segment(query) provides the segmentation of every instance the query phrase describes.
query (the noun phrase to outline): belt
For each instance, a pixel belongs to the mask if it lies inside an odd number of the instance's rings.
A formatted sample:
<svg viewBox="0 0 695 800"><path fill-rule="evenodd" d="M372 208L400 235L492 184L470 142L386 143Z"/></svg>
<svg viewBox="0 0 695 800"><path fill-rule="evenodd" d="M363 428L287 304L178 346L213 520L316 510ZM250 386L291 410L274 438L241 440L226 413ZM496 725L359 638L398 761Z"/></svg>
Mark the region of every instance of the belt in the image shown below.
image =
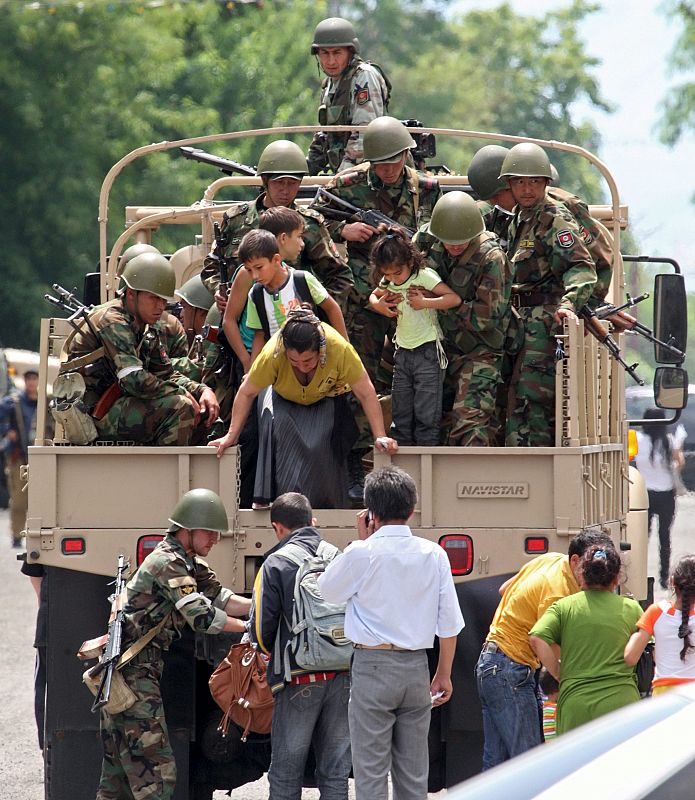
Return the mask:
<svg viewBox="0 0 695 800"><path fill-rule="evenodd" d="M503 653L503 652L496 642L492 641L487 641L482 645L481 653Z"/></svg>
<svg viewBox="0 0 695 800"><path fill-rule="evenodd" d="M307 673L294 676L290 681L290 684L295 685L300 685L313 683L323 681L327 681L332 679L336 676L337 672L319 672L317 673Z"/></svg>
<svg viewBox="0 0 695 800"><path fill-rule="evenodd" d="M515 308L540 306L545 305L558 305L562 297L556 295L530 291L523 292L512 292L510 299L511 306Z"/></svg>
<svg viewBox="0 0 695 800"><path fill-rule="evenodd" d="M408 648L404 648L388 643L384 643L376 645L368 645L356 643L353 645L355 649L380 650L394 651L405 652L409 652Z"/></svg>

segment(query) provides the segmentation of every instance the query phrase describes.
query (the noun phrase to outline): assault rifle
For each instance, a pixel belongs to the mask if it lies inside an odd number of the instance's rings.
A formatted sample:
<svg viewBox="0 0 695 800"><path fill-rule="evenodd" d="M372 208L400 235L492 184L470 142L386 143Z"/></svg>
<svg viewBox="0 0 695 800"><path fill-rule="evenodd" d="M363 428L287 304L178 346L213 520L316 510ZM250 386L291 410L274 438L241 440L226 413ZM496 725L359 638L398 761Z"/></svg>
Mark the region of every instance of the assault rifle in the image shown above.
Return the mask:
<svg viewBox="0 0 695 800"><path fill-rule="evenodd" d="M414 235L415 231L401 224L379 211L372 209L363 209L335 195L322 187L319 187L313 202L309 207L318 211L330 219L343 220L354 222L359 221L376 228L382 225L400 227L411 239ZM321 199L325 203L318 203ZM335 204L338 208L333 207Z"/></svg>
<svg viewBox="0 0 695 800"><path fill-rule="evenodd" d="M626 330L641 336L650 342L669 351L681 363L685 358L685 354L681 350L674 346L674 340L672 336L667 343L657 338L651 329L640 323L636 319L633 323L632 320L622 322ZM650 294L646 292L636 297L632 297L628 292L626 295L626 302L620 306L616 306L611 304L604 304L596 309L596 316L601 320L607 319L617 314L626 309L631 308L643 301L649 298Z"/></svg>
<svg viewBox="0 0 695 800"><path fill-rule="evenodd" d="M610 354L623 368L638 385L643 386L646 382L636 373L637 363L629 366L622 357L620 347L612 335L605 330L597 313L585 305L578 311L578 316L585 321L585 328L589 332L602 344L606 347Z"/></svg>
<svg viewBox="0 0 695 800"><path fill-rule="evenodd" d="M130 565L121 553L118 558L114 592L110 597L112 613L109 623L105 651L97 664L89 670L90 677L102 676L91 710L95 712L109 701L113 672L116 668L121 655L122 643L122 630L124 615L122 595L126 584L125 574Z"/></svg>
<svg viewBox="0 0 695 800"><path fill-rule="evenodd" d="M75 295L76 288L72 293L57 283L52 286L58 297L46 293L43 299L69 313L68 321L76 331L80 331L81 327L76 320L83 320L94 338L102 348L101 338L90 320L89 315L93 307L84 305ZM99 421L123 394L115 371L108 361L105 361L111 373L112 382L100 396L90 415ZM65 371L70 371L70 361L65 363ZM84 371L92 364L83 366Z"/></svg>
<svg viewBox="0 0 695 800"><path fill-rule="evenodd" d="M216 167L222 172L227 175L241 174L250 177L255 177L257 174L256 169L233 160L213 155L201 149L185 146L183 146L178 149L185 158Z"/></svg>

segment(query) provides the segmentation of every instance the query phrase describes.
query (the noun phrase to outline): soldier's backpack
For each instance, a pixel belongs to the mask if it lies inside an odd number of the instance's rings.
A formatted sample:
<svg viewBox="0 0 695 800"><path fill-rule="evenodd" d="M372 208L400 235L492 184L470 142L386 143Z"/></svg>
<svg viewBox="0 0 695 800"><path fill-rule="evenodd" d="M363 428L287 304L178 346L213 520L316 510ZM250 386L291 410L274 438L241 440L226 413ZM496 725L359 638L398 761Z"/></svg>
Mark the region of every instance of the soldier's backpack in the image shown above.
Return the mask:
<svg viewBox="0 0 695 800"><path fill-rule="evenodd" d="M291 633L283 655L280 651L280 636L276 637L273 662L277 674L282 663L286 682L291 679L290 652L299 668L314 672L348 670L353 650L352 642L345 637L344 626L346 605L326 602L318 588L318 579L328 565L340 552L336 547L322 539L314 556L298 544L291 542L282 547L276 554L289 560L298 567L295 579L292 613L284 618Z"/></svg>
<svg viewBox="0 0 695 800"><path fill-rule="evenodd" d="M231 645L228 655L217 667L209 679L210 692L224 714L218 728L223 737L227 736L230 722L234 722L242 730L241 741L245 742L250 731L261 734L270 733L272 723L273 697L267 682L265 658L251 643L242 643Z"/></svg>

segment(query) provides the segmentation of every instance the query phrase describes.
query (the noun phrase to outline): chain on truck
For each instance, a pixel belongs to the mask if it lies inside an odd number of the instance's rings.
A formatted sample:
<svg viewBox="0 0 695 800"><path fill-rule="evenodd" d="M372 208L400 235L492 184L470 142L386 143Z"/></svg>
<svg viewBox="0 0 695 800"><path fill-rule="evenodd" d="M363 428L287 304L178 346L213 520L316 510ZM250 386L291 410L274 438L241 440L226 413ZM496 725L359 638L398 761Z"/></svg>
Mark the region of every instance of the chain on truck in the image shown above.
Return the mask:
<svg viewBox="0 0 695 800"><path fill-rule="evenodd" d="M629 579L624 589L640 600L647 597L647 493L640 475L629 464L625 393L626 373L611 353L578 325L565 326L556 371L556 430L554 447L436 448L403 447L393 456L374 454L375 466L393 461L417 480L419 502L411 524L415 534L440 542L449 558L466 624L459 637L454 667L452 701L433 712L430 737L430 790L452 785L480 770L483 723L472 673L497 602L499 585L532 557L548 551L566 552L569 538L585 527L607 531L621 550ZM102 764L97 715L90 714L91 698L81 681L82 667L74 656L82 640L103 633L114 566L121 552L136 567L161 538L168 510L191 488L204 487L219 493L229 511L231 526L210 560L224 586L249 594L263 555L276 542L266 513L238 507L239 452L231 447L220 460L212 447L73 446L62 443L59 425L53 441L46 440L46 364L59 354L71 327L63 317L41 321L41 378L36 445L29 448L29 507L26 528L27 558L44 565L48 587L48 678L44 758L46 797L55 800L93 798ZM221 714L209 695L207 680L231 642L188 633L169 651L162 686L167 719L178 768L176 799L209 800L214 789L231 789L260 777L270 764L268 738L220 738L215 731ZM198 272L213 243L213 226L234 203L219 201L218 192L241 186L250 198L261 180L251 175L221 177L208 185L199 201L187 207L126 207L125 229L108 252L106 231L111 187L122 170L134 160L158 152L192 148L254 136L304 137L321 128L307 126L238 132L154 144L134 150L113 166L104 180L99 201L100 263L97 303L114 298L117 287L116 265L123 248L134 241L149 242L163 224L197 226L196 241L171 255L179 286ZM654 337L675 347L655 347L655 400L678 416L687 399L687 376L673 350L685 350L686 313L684 281L677 264L667 260L654 285ZM606 227L613 241L613 276L608 300L618 306L625 294L625 270L633 264L620 254L620 234L628 220L611 173L593 154L570 144L475 132L418 128L412 133L475 139L476 143L533 141L547 149L571 153L588 160L604 177L611 202L591 208L592 215ZM324 537L343 549L354 537L354 510L315 510ZM443 190L467 188L465 176L439 175ZM328 179L304 177L307 196ZM626 334L614 334L619 344Z"/></svg>

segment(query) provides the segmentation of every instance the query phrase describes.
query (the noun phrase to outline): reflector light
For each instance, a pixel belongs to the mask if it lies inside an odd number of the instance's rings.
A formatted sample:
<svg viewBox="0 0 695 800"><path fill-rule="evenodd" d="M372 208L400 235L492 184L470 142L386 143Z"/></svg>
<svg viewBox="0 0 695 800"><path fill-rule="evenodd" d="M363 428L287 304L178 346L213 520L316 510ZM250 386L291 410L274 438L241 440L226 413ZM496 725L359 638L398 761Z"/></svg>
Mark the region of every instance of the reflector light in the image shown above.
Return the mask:
<svg viewBox="0 0 695 800"><path fill-rule="evenodd" d="M61 541L61 552L65 555L80 555L85 553L86 545L84 538L80 537L73 537L69 538L63 538Z"/></svg>
<svg viewBox="0 0 695 800"><path fill-rule="evenodd" d="M543 554L548 552L548 546L549 546L547 538L543 537L527 537L525 541L525 552L529 554Z"/></svg>
<svg viewBox="0 0 695 800"><path fill-rule="evenodd" d="M638 452L637 432L633 429L628 429L628 460L633 460L636 456Z"/></svg>
<svg viewBox="0 0 695 800"><path fill-rule="evenodd" d="M152 552L159 542L163 540L164 536L161 534L144 535L138 539L136 550L137 567L143 562L147 555Z"/></svg>
<svg viewBox="0 0 695 800"><path fill-rule="evenodd" d="M456 576L467 575L472 571L473 565L473 542L470 536L463 534L448 534L443 536L439 539L439 543L446 553L449 559L452 575Z"/></svg>

